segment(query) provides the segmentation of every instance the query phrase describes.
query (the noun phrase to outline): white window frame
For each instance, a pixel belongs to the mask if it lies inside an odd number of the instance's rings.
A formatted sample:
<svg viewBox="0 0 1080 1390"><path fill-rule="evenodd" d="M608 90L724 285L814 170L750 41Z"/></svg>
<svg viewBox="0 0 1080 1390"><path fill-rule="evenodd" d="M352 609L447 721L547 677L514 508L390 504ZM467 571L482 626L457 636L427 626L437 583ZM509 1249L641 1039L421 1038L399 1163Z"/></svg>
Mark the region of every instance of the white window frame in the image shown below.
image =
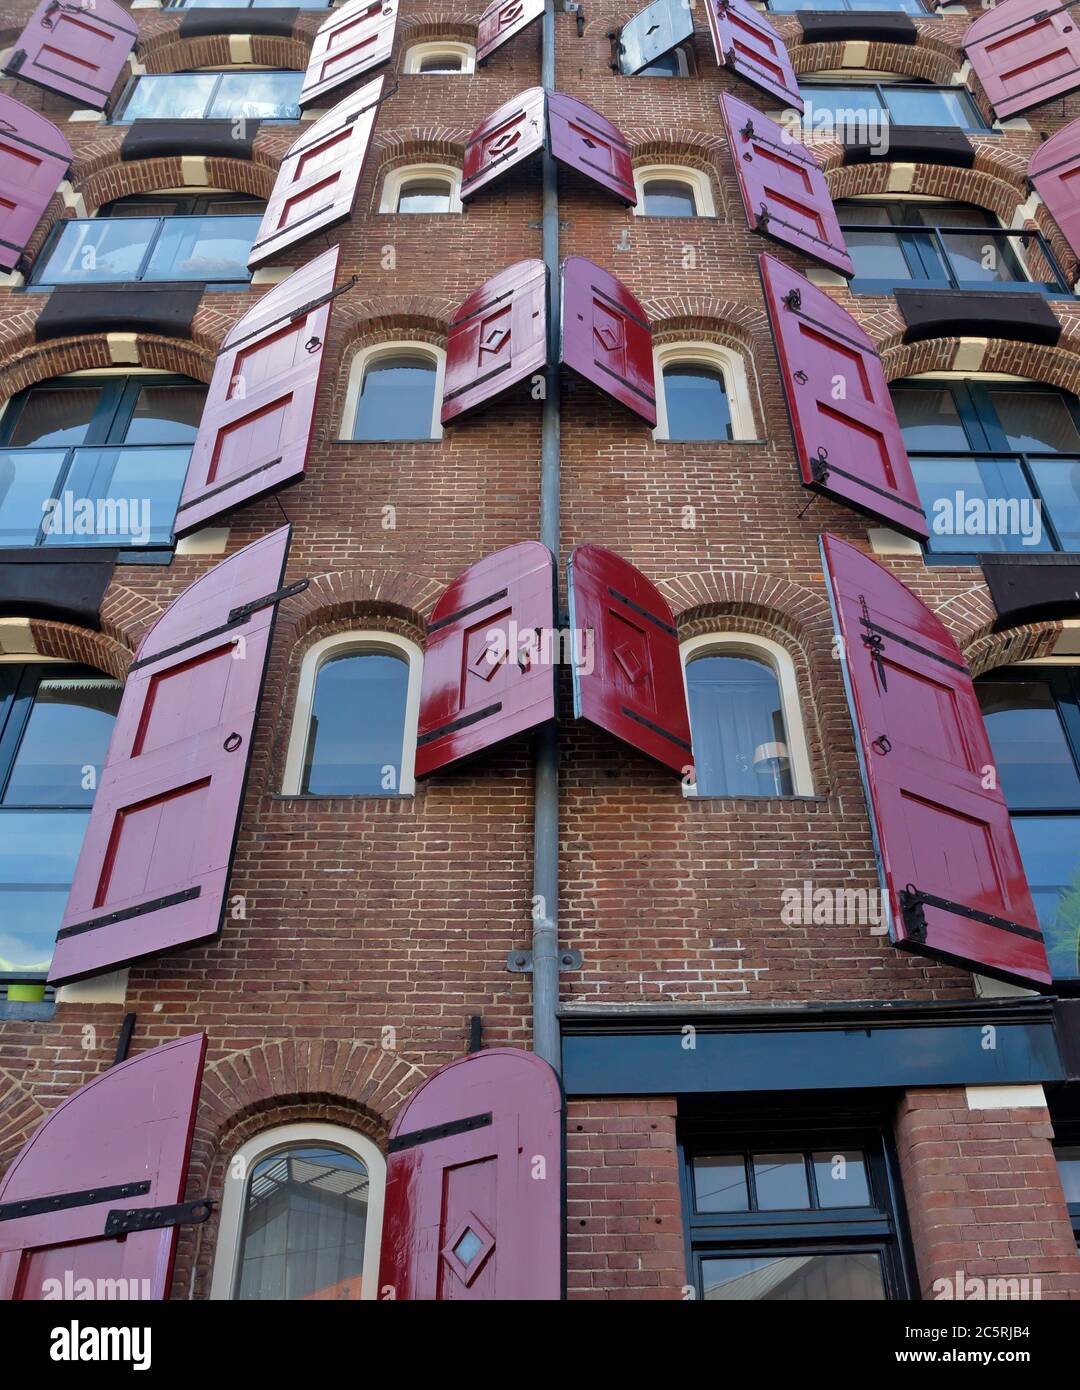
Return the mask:
<svg viewBox="0 0 1080 1390"><path fill-rule="evenodd" d="M433 76L437 75L460 76L475 73L475 48L467 43L449 40L433 40L415 44L408 49L404 56L403 73L411 75ZM445 74L426 74L421 71L422 62L441 57L454 57L462 59L461 71Z"/></svg>
<svg viewBox="0 0 1080 1390"><path fill-rule="evenodd" d="M653 216L645 212L644 207L646 182L661 179L683 183L689 186L694 196L696 211L694 218L680 218L671 220L688 221L703 218L712 218L716 217L711 178L706 172L690 166L657 164L634 168L634 180L638 201L633 211L636 216Z"/></svg>
<svg viewBox="0 0 1080 1390"><path fill-rule="evenodd" d="M420 700L423 654L416 644L396 634L373 629L349 631L331 635L312 645L303 656L283 779L282 794L288 796L309 795L301 792L303 773L318 675L323 666L332 658L354 653L381 652L404 657L409 665L398 789L381 795L412 795L415 790L415 759ZM380 793L341 793L339 795L376 796Z"/></svg>
<svg viewBox="0 0 1080 1390"><path fill-rule="evenodd" d="M231 1157L226 1168L210 1295L211 1300L232 1301L238 1274L245 1201L249 1175L258 1162L274 1153L301 1146L325 1146L340 1149L359 1159L367 1167L369 1184L361 1294L362 1300L375 1300L378 1295L378 1270L382 1231L386 1172L385 1159L375 1143L361 1133L339 1125L304 1121L267 1130L247 1142Z"/></svg>
<svg viewBox="0 0 1080 1390"><path fill-rule="evenodd" d="M384 177L379 208L379 213L411 216L440 216L463 213L463 207L460 195L462 173L460 169L447 165L426 163L400 167L388 171ZM450 184L449 197L450 205L446 213L410 214L399 214L398 205L402 189L405 184L420 179L441 179Z"/></svg>
<svg viewBox="0 0 1080 1390"><path fill-rule="evenodd" d="M657 423L652 435L657 442L669 442L669 431L663 376L664 369L677 363L696 363L722 372L728 398L733 434L733 441L714 440L718 443L754 441L758 438L751 399L745 362L740 353L721 344L700 340L681 340L677 342L658 345L654 350L654 368L656 391ZM711 441L689 441L671 440L670 442L706 444Z"/></svg>
<svg viewBox="0 0 1080 1390"><path fill-rule="evenodd" d="M439 440L444 436L440 418L445 374L445 351L433 344L407 340L393 340L378 343L357 351L351 363L341 427L341 442L376 444L380 441L356 441L352 435L364 374L373 361L382 356L410 355L430 357L436 364L435 384L429 440ZM423 443L422 440L401 441L389 440L385 442Z"/></svg>
<svg viewBox="0 0 1080 1390"><path fill-rule="evenodd" d="M789 652L780 644L763 636L729 631L716 631L686 639L680 646L685 694L689 713L689 694L685 671L692 660L703 655L727 655L748 657L768 665L777 679L785 728L794 796L811 797L815 795L812 772L794 663ZM683 781L683 796L698 796L696 783L689 784ZM769 799L773 794L765 793L761 799ZM744 799L730 794L735 799Z"/></svg>

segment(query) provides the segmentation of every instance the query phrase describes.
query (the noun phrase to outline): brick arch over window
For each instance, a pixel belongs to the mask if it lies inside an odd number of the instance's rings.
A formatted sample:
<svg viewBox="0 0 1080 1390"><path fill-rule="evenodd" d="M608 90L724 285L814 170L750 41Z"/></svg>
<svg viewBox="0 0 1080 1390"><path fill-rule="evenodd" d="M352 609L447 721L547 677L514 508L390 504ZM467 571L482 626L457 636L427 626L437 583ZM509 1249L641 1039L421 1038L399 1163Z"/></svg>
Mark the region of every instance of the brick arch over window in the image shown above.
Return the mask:
<svg viewBox="0 0 1080 1390"><path fill-rule="evenodd" d="M905 193L924 194L977 205L997 215L1006 227L1010 226L1016 209L1027 201L1029 194L1022 170L1011 168L992 171L984 167L967 169L928 164L915 164L910 188L905 187ZM825 178L834 201L868 195L888 195L890 178L896 166L885 160L876 160L866 163L838 167L839 153L830 159Z"/></svg>
<svg viewBox="0 0 1080 1390"><path fill-rule="evenodd" d="M880 314L862 322L878 347L887 380L893 381L921 373L954 369L960 352L960 369L972 372L1001 372L1019 376L1080 395L1080 320L1066 320L1066 330L1057 346L989 339L977 364L959 337L939 338L911 344L902 343L903 325L896 314Z"/></svg>
<svg viewBox="0 0 1080 1390"><path fill-rule="evenodd" d="M212 308L205 313L200 307L194 326L195 341L138 334L134 344L138 362L118 363L112 358L107 335L60 339L40 344L33 342L33 320L24 325L9 319L0 335L0 401L5 401L18 392L43 380L77 371L125 366L153 368L188 376L209 384L213 370L216 347L233 316L226 320ZM221 320L220 332L213 336L211 330L218 326L214 320ZM44 302L46 296L34 296Z"/></svg>
<svg viewBox="0 0 1080 1390"><path fill-rule="evenodd" d="M766 315L755 306L694 295L656 297L643 300L642 305L652 325L654 348L661 348L667 343L695 340L717 343L733 350L743 358L753 413L759 432L764 435L767 416L761 396L759 381L761 364L770 367L775 361Z"/></svg>
<svg viewBox="0 0 1080 1390"><path fill-rule="evenodd" d="M0 1172L4 1171L7 1164L15 1157L46 1114L45 1108L40 1105L28 1088L6 1071L0 1071Z"/></svg>
<svg viewBox="0 0 1080 1390"><path fill-rule="evenodd" d="M460 300L417 295L372 298L353 300L351 296L341 298L335 307L335 333L343 344L338 358L332 397L329 402L329 419L339 421L344 410L352 365L358 351L383 342L414 342L445 350L449 324Z"/></svg>
<svg viewBox="0 0 1080 1390"><path fill-rule="evenodd" d="M127 196L154 192L166 188L184 188L189 186L184 176L182 150L174 156L121 162L117 151L111 150L90 160L77 162L74 177L75 190L83 196L88 216L105 203ZM207 180L205 185L192 185L192 191L198 193L205 187L267 199L273 188L277 173L277 163L291 141L287 138L282 140L268 140L264 149L257 146L253 160L209 157L204 160Z"/></svg>
<svg viewBox="0 0 1080 1390"><path fill-rule="evenodd" d="M30 618L30 636L34 654L90 666L119 680L124 680L135 649L142 635L161 613L159 605L121 585L112 583L102 609L100 631L48 619Z"/></svg>
<svg viewBox="0 0 1080 1390"><path fill-rule="evenodd" d="M685 164L706 171L718 181L723 171L727 148L725 141L717 135L673 127L622 128L622 134L630 147L633 164Z"/></svg>
<svg viewBox="0 0 1080 1390"><path fill-rule="evenodd" d="M444 40L462 42L475 46L477 39L477 23L464 20L460 15L439 11L430 11L415 15L401 14L398 21L398 40L405 48L427 40Z"/></svg>
<svg viewBox="0 0 1080 1390"><path fill-rule="evenodd" d="M999 667L1051 655L1064 628L1058 620L1015 626L996 633L989 630L993 617L976 629L966 631L972 616L965 614L964 626L955 626L951 621L956 613L944 614L951 605L945 605L937 612L954 630L973 674L977 676Z"/></svg>
<svg viewBox="0 0 1080 1390"><path fill-rule="evenodd" d="M461 167L464 157L465 144L469 133L462 127L442 127L434 129L427 128L423 130L405 129L376 137L373 143L375 158L375 182L377 186L385 173L392 169L416 163L448 163Z"/></svg>
<svg viewBox="0 0 1080 1390"><path fill-rule="evenodd" d="M231 68L236 65L230 54L229 35L219 35L180 39L173 30L144 40L140 32L139 58L148 73L158 74L182 72L198 68ZM275 69L303 71L306 67L314 34L309 39L287 38L268 35L248 35L251 57L246 61L255 66Z"/></svg>
<svg viewBox="0 0 1080 1390"><path fill-rule="evenodd" d="M963 67L963 56L958 43L951 43L920 31L915 45L903 45L874 42L868 44L867 56L860 69L843 67L844 41L808 44L793 43L790 32L785 35L795 73L802 77L811 78L818 73L842 71L849 80L857 81L860 71L884 72L892 75L925 80L936 85L951 85L953 76Z"/></svg>

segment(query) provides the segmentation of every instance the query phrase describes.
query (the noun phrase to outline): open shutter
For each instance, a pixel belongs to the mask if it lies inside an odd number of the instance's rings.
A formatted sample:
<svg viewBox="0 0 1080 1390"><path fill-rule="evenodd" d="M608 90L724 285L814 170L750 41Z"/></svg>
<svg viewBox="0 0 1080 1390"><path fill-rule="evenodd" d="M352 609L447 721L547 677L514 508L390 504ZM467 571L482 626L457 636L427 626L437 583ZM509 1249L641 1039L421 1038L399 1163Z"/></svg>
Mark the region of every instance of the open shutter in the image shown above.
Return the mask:
<svg viewBox="0 0 1080 1390"><path fill-rule="evenodd" d="M462 1057L439 1070L410 1097L396 1119L388 1143L387 1181L380 1275L380 1297L400 1300L553 1301L561 1298L563 1230L562 1169L562 1104L558 1080L550 1066L533 1053L500 1047Z"/></svg>
<svg viewBox="0 0 1080 1390"><path fill-rule="evenodd" d="M304 475L332 308L338 250L335 246L270 290L228 331L218 357L193 449L175 524L176 534L184 534L233 509Z"/></svg>
<svg viewBox="0 0 1080 1390"><path fill-rule="evenodd" d="M725 93L719 100L748 226L766 236L796 249L849 277L854 272L823 170L812 153L782 130L777 124L737 98Z"/></svg>
<svg viewBox="0 0 1080 1390"><path fill-rule="evenodd" d="M4 70L7 75L57 93L83 105L103 109L135 43L138 32L134 19L113 0L93 0L85 4L74 0L42 0L12 48Z"/></svg>
<svg viewBox="0 0 1080 1390"><path fill-rule="evenodd" d="M802 276L771 257L762 254L759 262L803 484L923 541L929 533L879 357L869 336L847 311Z"/></svg>
<svg viewBox="0 0 1080 1390"><path fill-rule="evenodd" d="M495 0L485 11L478 22L476 52L477 63L481 63L512 37L542 16L544 9L544 0Z"/></svg>
<svg viewBox="0 0 1080 1390"><path fill-rule="evenodd" d="M693 32L693 14L686 0L653 0L655 1L630 19L623 27L618 37L618 69L624 75L634 75L692 36Z"/></svg>
<svg viewBox="0 0 1080 1390"><path fill-rule="evenodd" d="M1004 799L991 776L994 762L973 683L961 653L941 620L887 569L851 545L826 534L821 539L845 681L856 737L892 940L898 947L1027 986L1046 987L1050 981L1048 959Z"/></svg>
<svg viewBox="0 0 1080 1390"><path fill-rule="evenodd" d="M331 109L293 143L283 160L248 259L249 268L254 269L278 254L350 216L382 100L384 80L381 76Z"/></svg>
<svg viewBox="0 0 1080 1390"><path fill-rule="evenodd" d="M1062 232L1073 253L1080 259L1080 118L1059 131L1037 149L1028 166L1028 177Z"/></svg>
<svg viewBox="0 0 1080 1390"><path fill-rule="evenodd" d="M415 775L427 776L555 717L555 678L558 654L551 649L558 636L555 614L555 562L549 550L538 542L522 542L494 553L473 564L442 592L429 621L424 655Z"/></svg>
<svg viewBox="0 0 1080 1390"><path fill-rule="evenodd" d="M619 131L612 123L585 104L559 92L550 92L548 100L548 123L551 152L564 164L578 171L629 205L636 205L637 200L629 147Z"/></svg>
<svg viewBox="0 0 1080 1390"><path fill-rule="evenodd" d="M219 932L265 668L287 555L289 528L284 527L225 559L184 590L143 638L130 669L57 942L49 981L61 983L114 969L139 959L177 950L215 938Z"/></svg>
<svg viewBox="0 0 1080 1390"><path fill-rule="evenodd" d="M301 107L310 105L389 59L393 48L398 12L398 0L351 0L348 4L337 10L323 23L315 36L299 100Z"/></svg>
<svg viewBox="0 0 1080 1390"><path fill-rule="evenodd" d="M66 138L52 122L11 97L0 94L0 269L11 270L15 268L59 184L66 175L73 156Z"/></svg>
<svg viewBox="0 0 1080 1390"><path fill-rule="evenodd" d="M543 146L545 135L545 96L543 88L536 87L521 93L496 110L469 136L465 148L460 196L464 201L510 169L539 151Z"/></svg>
<svg viewBox="0 0 1080 1390"><path fill-rule="evenodd" d="M178 1227L173 1224L106 1237L106 1223L111 1213L168 1208L182 1201L206 1045L204 1033L174 1040L109 1069L79 1088L48 1114L10 1166L0 1186L0 1301L20 1301L105 1299L162 1300L168 1298Z"/></svg>
<svg viewBox="0 0 1080 1390"><path fill-rule="evenodd" d="M789 54L780 36L765 15L752 7L748 0L705 0L717 62L761 90L801 113L804 107Z"/></svg>
<svg viewBox="0 0 1080 1390"><path fill-rule="evenodd" d="M625 559L599 546L588 544L573 549L568 565L570 627L582 647L573 664L574 716L586 719L682 775L693 766L690 726L677 630L670 607L655 586Z"/></svg>
<svg viewBox="0 0 1080 1390"><path fill-rule="evenodd" d="M512 385L545 368L547 353L547 278L544 263L538 259L516 263L489 280L462 303L451 323L448 336L441 420L444 425L498 396Z"/></svg>
<svg viewBox="0 0 1080 1390"><path fill-rule="evenodd" d="M996 116L1001 120L1080 88L1080 25L1067 5L1054 4L1052 0L1008 0L976 18L965 31L961 45L985 91Z"/></svg>
<svg viewBox="0 0 1080 1390"><path fill-rule="evenodd" d="M656 405L651 327L638 300L611 274L587 259L572 256L563 264L561 360L585 378L655 427Z"/></svg>

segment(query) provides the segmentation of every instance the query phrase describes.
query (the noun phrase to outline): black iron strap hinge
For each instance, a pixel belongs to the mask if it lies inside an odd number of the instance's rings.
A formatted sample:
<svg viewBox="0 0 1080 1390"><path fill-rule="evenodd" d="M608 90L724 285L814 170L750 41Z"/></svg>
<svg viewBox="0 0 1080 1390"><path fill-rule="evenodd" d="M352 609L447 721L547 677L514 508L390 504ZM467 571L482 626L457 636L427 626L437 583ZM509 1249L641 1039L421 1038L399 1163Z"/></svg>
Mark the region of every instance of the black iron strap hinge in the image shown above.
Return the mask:
<svg viewBox="0 0 1080 1390"><path fill-rule="evenodd" d="M928 926L924 908L931 906L985 925L1036 941L1043 941L1043 935L1040 930L1022 925L918 889L910 883L898 894L898 898L906 934L910 939L922 943L926 942Z"/></svg>
<svg viewBox="0 0 1080 1390"><path fill-rule="evenodd" d="M280 324L287 322L296 322L324 304L331 302L346 293L358 283L358 277L354 275L325 294L313 299L298 307L287 311L261 325L242 337L225 343L217 352L218 357L233 351L240 346L263 335ZM282 228L275 236L290 229ZM270 236L266 241L274 239Z"/></svg>
<svg viewBox="0 0 1080 1390"><path fill-rule="evenodd" d="M390 1139L387 1148L391 1154L429 1143L491 1126L493 1121L492 1112L484 1112L470 1116L422 1129L400 1134Z"/></svg>
<svg viewBox="0 0 1080 1390"><path fill-rule="evenodd" d="M212 638L222 636L243 623L256 612L303 591L309 587L310 580L306 578L230 610L227 621L218 627L207 630L172 647L137 660L130 665L128 674L147 665L155 664Z"/></svg>
<svg viewBox="0 0 1080 1390"><path fill-rule="evenodd" d="M282 587L278 590L230 610L228 621L230 625L242 622L256 612L305 591L309 586L311 580L304 578Z"/></svg>
<svg viewBox="0 0 1080 1390"><path fill-rule="evenodd" d="M861 609L861 621L865 629L861 636L861 640L870 652L883 692L887 692L886 671L883 654L884 640L880 633L875 631L870 615L865 595L859 595L859 601Z"/></svg>
<svg viewBox="0 0 1080 1390"><path fill-rule="evenodd" d="M150 1190L150 1181L140 1181L12 1202L0 1205L0 1222L68 1210L74 1208L146 1195Z"/></svg>
<svg viewBox="0 0 1080 1390"><path fill-rule="evenodd" d="M181 1225L201 1224L207 1221L212 1211L213 1201L204 1198L168 1206L112 1210L107 1215L104 1232L106 1236L118 1236Z"/></svg>

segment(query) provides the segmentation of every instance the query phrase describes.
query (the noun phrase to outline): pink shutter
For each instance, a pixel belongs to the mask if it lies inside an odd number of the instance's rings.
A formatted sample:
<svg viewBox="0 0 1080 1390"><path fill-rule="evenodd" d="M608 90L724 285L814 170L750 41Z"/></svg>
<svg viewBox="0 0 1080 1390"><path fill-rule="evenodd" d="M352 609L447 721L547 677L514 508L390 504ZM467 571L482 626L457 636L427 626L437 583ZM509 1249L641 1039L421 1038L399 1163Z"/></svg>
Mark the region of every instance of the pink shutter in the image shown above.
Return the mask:
<svg viewBox="0 0 1080 1390"><path fill-rule="evenodd" d="M511 38L544 14L544 0L495 0L484 12L478 23L476 53L477 62L481 63Z"/></svg>
<svg viewBox="0 0 1080 1390"><path fill-rule="evenodd" d="M469 136L464 153L461 198L465 200L510 169L541 150L545 136L545 96L543 88L537 87L528 90L513 98L495 111Z"/></svg>
<svg viewBox="0 0 1080 1390"><path fill-rule="evenodd" d="M382 1298L412 1301L557 1301L562 1291L563 1202L562 1197L562 1103L558 1079L548 1064L534 1054L507 1047L476 1052L444 1066L415 1091L397 1116L388 1143L387 1184L379 1286Z"/></svg>
<svg viewBox="0 0 1080 1390"><path fill-rule="evenodd" d="M389 59L393 48L398 12L398 0L352 0L332 13L316 33L299 100L302 107L310 105Z"/></svg>
<svg viewBox="0 0 1080 1390"><path fill-rule="evenodd" d="M174 1224L105 1237L109 1213L170 1208L183 1199L206 1044L204 1033L166 1042L100 1074L71 1094L47 1115L8 1169L0 1186L0 1301L115 1299L162 1300L168 1298L178 1227Z"/></svg>
<svg viewBox="0 0 1080 1390"><path fill-rule="evenodd" d="M288 549L289 527L284 527L225 559L184 590L143 638L129 673L58 939L49 980L57 984L115 969L130 962L214 939L219 932L265 668Z"/></svg>
<svg viewBox="0 0 1080 1390"><path fill-rule="evenodd" d="M563 268L561 361L655 427L656 419L655 387L651 327L638 300L610 273L582 257L568 257Z"/></svg>
<svg viewBox="0 0 1080 1390"><path fill-rule="evenodd" d="M514 384L545 368L547 357L547 328L546 313L547 279L544 263L538 259L517 263L493 277L461 303L449 328L441 420L444 425L498 396Z"/></svg>
<svg viewBox="0 0 1080 1390"><path fill-rule="evenodd" d="M555 674L559 657L555 604L555 562L549 550L538 542L523 542L493 553L469 567L442 593L428 624L423 670L415 775L425 777L555 717Z"/></svg>
<svg viewBox="0 0 1080 1390"><path fill-rule="evenodd" d="M809 487L924 541L929 533L880 360L869 336L845 309L795 271L764 254L759 261L802 478Z"/></svg>
<svg viewBox="0 0 1080 1390"><path fill-rule="evenodd" d="M379 112L384 82L381 76L332 108L295 141L283 159L248 260L248 266L254 270L285 249L299 244L350 216Z"/></svg>
<svg viewBox="0 0 1080 1390"><path fill-rule="evenodd" d="M985 91L996 116L1002 120L1080 88L1080 25L1068 7L1049 0L1008 0L976 18L965 31L961 45Z"/></svg>
<svg viewBox="0 0 1080 1390"><path fill-rule="evenodd" d="M612 123L585 104L559 92L550 92L547 105L548 123L551 152L565 165L576 170L629 205L636 205L637 200L629 147L619 131Z"/></svg>
<svg viewBox="0 0 1080 1390"><path fill-rule="evenodd" d="M4 70L7 75L57 93L82 105L103 109L135 43L138 33L136 24L126 10L112 0L93 0L84 4L68 0L41 0L10 52Z"/></svg>
<svg viewBox="0 0 1080 1390"><path fill-rule="evenodd" d="M176 534L187 533L253 499L304 476L332 308L338 248L333 247L266 293L230 330L219 353L196 438L175 525Z"/></svg>
<svg viewBox="0 0 1080 1390"><path fill-rule="evenodd" d="M792 64L784 43L766 16L752 7L747 0L706 0L706 6L717 62L779 101L801 113L804 106Z"/></svg>
<svg viewBox="0 0 1080 1390"><path fill-rule="evenodd" d="M1059 131L1037 149L1028 166L1028 178L1058 225L1073 253L1080 259L1080 118Z"/></svg>
<svg viewBox="0 0 1080 1390"><path fill-rule="evenodd" d="M794 248L845 275L854 275L853 267L822 168L809 150L754 108L726 93L719 100L748 226L764 235Z"/></svg>
<svg viewBox="0 0 1080 1390"><path fill-rule="evenodd" d="M961 653L942 621L888 570L850 544L826 534L820 538L840 652L893 943L899 947L1023 985L1045 988L1051 982L1047 955L1002 793L986 774L995 764L972 681Z"/></svg>
<svg viewBox="0 0 1080 1390"><path fill-rule="evenodd" d="M0 94L0 269L11 270L15 268L59 184L66 177L73 155L66 138L52 122L11 97Z"/></svg>

